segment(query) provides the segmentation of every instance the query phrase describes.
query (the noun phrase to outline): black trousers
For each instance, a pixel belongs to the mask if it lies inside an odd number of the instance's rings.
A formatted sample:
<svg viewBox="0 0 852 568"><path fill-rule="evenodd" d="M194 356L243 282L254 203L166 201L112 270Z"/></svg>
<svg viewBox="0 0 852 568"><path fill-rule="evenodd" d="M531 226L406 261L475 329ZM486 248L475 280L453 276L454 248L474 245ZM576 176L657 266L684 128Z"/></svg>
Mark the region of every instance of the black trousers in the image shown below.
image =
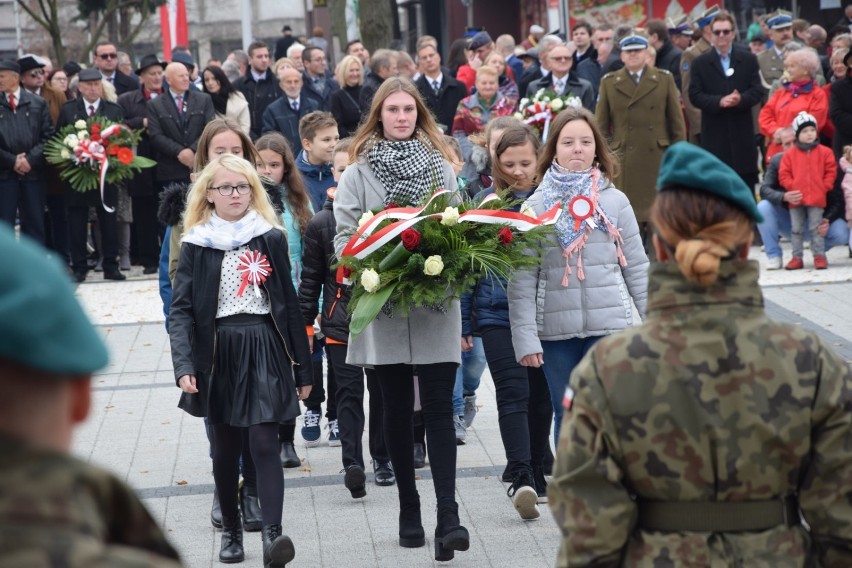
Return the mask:
<svg viewBox="0 0 852 568"><path fill-rule="evenodd" d="M137 244L137 257L140 264L145 267L157 267L159 262L159 255L160 251L159 236L160 225L157 219L158 196L154 195L132 196L133 220L133 228Z"/></svg>
<svg viewBox="0 0 852 568"><path fill-rule="evenodd" d="M384 409L382 393L377 377L373 369L365 369L367 388L370 395L369 404L369 421L368 425L369 433L368 439L369 445L369 450L372 458L378 461L386 462L390 460L390 456L387 447L384 435Z"/></svg>
<svg viewBox="0 0 852 568"><path fill-rule="evenodd" d="M69 248L71 257L72 267L75 272L84 272L88 271L86 247L89 205L71 206L67 208L69 239ZM103 268L105 273L118 271L117 217L115 212L109 213L99 204L96 208L102 239Z"/></svg>
<svg viewBox="0 0 852 568"><path fill-rule="evenodd" d="M336 379L333 366L329 364L327 368L327 374L326 374L328 386L327 391L324 386L323 375L323 352L325 348L325 338L319 339L315 337L313 344L312 358L313 370L313 383L311 392L307 398L303 401L305 408L320 411L322 403L326 401L327 394L328 403L326 407L326 418L329 420L337 420Z"/></svg>
<svg viewBox="0 0 852 568"><path fill-rule="evenodd" d="M347 344L335 344L327 343L326 350L329 367L333 370L336 383L336 409L342 449L342 460L344 468L354 465L364 468L362 437L365 424L365 417L363 401L364 395L364 373L361 367L350 365L345 362L348 349ZM387 452L384 446L384 437L381 427L376 430L370 428L369 432L371 457L380 461L388 461ZM378 412L378 420L382 419L381 403L382 399L380 389L370 389L370 399L371 421L374 412ZM373 454L374 447L379 449L379 455Z"/></svg>
<svg viewBox="0 0 852 568"><path fill-rule="evenodd" d="M453 421L452 394L458 364L449 362L416 366L416 371L419 378L421 404L427 436L427 450L438 505L454 503L457 449ZM382 393L384 409L384 435L396 477L401 505L417 502L419 498L416 489L413 456L413 436L412 419L414 403L414 366L401 364L375 366L375 371Z"/></svg>
<svg viewBox="0 0 852 568"><path fill-rule="evenodd" d="M4 221L14 227L16 216L20 216L21 232L43 245L45 241L44 210L45 202L45 190L43 182L39 180L26 180L18 178L16 174L12 174L14 178L0 181L0 221Z"/></svg>
<svg viewBox="0 0 852 568"><path fill-rule="evenodd" d="M544 375L540 370L524 367L517 363L510 328L487 326L480 330L487 362L495 385L499 426L508 464L508 471L513 474L526 470L531 473L531 464L541 464L549 443L549 433L552 413L549 390Z"/></svg>
<svg viewBox="0 0 852 568"><path fill-rule="evenodd" d="M47 214L45 219L46 235L46 246L58 254L64 264L70 265L70 255L68 245L69 236L68 232L67 211L65 196L61 194L56 194L52 195L46 195Z"/></svg>

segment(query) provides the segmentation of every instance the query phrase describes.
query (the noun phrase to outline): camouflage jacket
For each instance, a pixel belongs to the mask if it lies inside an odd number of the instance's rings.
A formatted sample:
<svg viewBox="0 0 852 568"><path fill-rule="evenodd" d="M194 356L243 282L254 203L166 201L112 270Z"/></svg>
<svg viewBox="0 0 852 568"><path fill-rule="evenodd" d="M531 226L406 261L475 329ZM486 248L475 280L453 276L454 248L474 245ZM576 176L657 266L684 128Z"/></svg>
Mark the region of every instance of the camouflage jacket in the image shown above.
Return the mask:
<svg viewBox="0 0 852 568"><path fill-rule="evenodd" d="M827 567L852 566L852 375L847 364L810 331L771 320L764 313L756 262L725 260L722 264L719 281L708 289L686 282L674 263L654 264L650 270L647 317L643 325L601 339L571 374L572 403L566 403L553 480L549 485L550 505L563 534L557 566L720 566ZM637 499L672 502L749 501L767 500L797 493L804 525L741 533L655 532L637 529Z"/></svg>
<svg viewBox="0 0 852 568"><path fill-rule="evenodd" d="M178 555L133 491L112 475L65 454L36 449L0 435L0 567L105 567L124 568L161 567L168 568L181 566Z"/></svg>

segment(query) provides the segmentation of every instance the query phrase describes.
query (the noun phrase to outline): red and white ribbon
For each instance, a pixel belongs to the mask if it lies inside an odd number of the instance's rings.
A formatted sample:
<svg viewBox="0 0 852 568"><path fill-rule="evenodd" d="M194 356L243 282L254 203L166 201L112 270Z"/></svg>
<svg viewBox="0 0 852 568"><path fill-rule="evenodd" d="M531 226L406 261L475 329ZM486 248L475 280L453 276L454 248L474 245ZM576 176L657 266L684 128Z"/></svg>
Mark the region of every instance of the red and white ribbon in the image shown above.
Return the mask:
<svg viewBox="0 0 852 568"><path fill-rule="evenodd" d="M363 259L397 237L405 230L428 218L442 218L442 213L427 215L420 215L437 196L447 193L447 190L440 190L434 194L422 208L394 208L385 210L375 215L359 228L343 249L341 256L349 256L359 259ZM457 222L472 222L509 225L523 232L530 230L536 227L555 223L561 213L561 203L535 218L519 213L508 211L485 209L471 209L460 215ZM381 221L388 218L400 220L390 224L377 231L376 229ZM498 197L486 198L483 203Z"/></svg>
<svg viewBox="0 0 852 568"><path fill-rule="evenodd" d="M237 269L242 281L237 293L237 297L241 297L246 287L250 284L253 286L255 295L259 299L261 296L258 284L264 283L273 270L267 256L256 250L243 253L239 258L239 263Z"/></svg>

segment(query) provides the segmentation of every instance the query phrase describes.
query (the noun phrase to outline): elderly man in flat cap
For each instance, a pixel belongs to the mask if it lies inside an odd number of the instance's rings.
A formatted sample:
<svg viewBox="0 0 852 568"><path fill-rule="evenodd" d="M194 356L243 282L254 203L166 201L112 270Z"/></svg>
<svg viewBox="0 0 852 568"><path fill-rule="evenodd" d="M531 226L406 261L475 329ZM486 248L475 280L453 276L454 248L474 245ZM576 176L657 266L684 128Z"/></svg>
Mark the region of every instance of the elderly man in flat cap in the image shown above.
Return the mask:
<svg viewBox="0 0 852 568"><path fill-rule="evenodd" d="M54 131L46 101L27 91L20 84L20 67L15 60L0 60L0 140L0 220L14 226L16 217L20 217L21 231L40 243L45 243L44 209L45 195L43 172L45 163L44 156L44 146Z"/></svg>
<svg viewBox="0 0 852 568"><path fill-rule="evenodd" d="M92 404L91 381L94 372L106 366L108 359L106 347L78 304L62 267L46 258L45 251L24 237L18 243L12 230L0 226L0 258L17 269L0 271L0 393L0 487L7 489L0 492L0 547L3 566L130 567L180 567L179 556L133 491L113 475L69 455L73 430L87 418Z"/></svg>

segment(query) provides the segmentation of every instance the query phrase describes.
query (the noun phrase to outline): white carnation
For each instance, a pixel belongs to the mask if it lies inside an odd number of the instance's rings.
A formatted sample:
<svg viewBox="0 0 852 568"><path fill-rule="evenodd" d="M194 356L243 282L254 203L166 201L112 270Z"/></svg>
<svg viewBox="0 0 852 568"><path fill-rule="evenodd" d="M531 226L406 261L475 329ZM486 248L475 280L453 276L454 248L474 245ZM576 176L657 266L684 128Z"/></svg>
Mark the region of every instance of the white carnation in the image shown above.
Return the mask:
<svg viewBox="0 0 852 568"><path fill-rule="evenodd" d="M371 269L366 269L361 275L361 283L364 288L366 292L371 293L378 289L380 283L380 279L379 275L375 270Z"/></svg>

